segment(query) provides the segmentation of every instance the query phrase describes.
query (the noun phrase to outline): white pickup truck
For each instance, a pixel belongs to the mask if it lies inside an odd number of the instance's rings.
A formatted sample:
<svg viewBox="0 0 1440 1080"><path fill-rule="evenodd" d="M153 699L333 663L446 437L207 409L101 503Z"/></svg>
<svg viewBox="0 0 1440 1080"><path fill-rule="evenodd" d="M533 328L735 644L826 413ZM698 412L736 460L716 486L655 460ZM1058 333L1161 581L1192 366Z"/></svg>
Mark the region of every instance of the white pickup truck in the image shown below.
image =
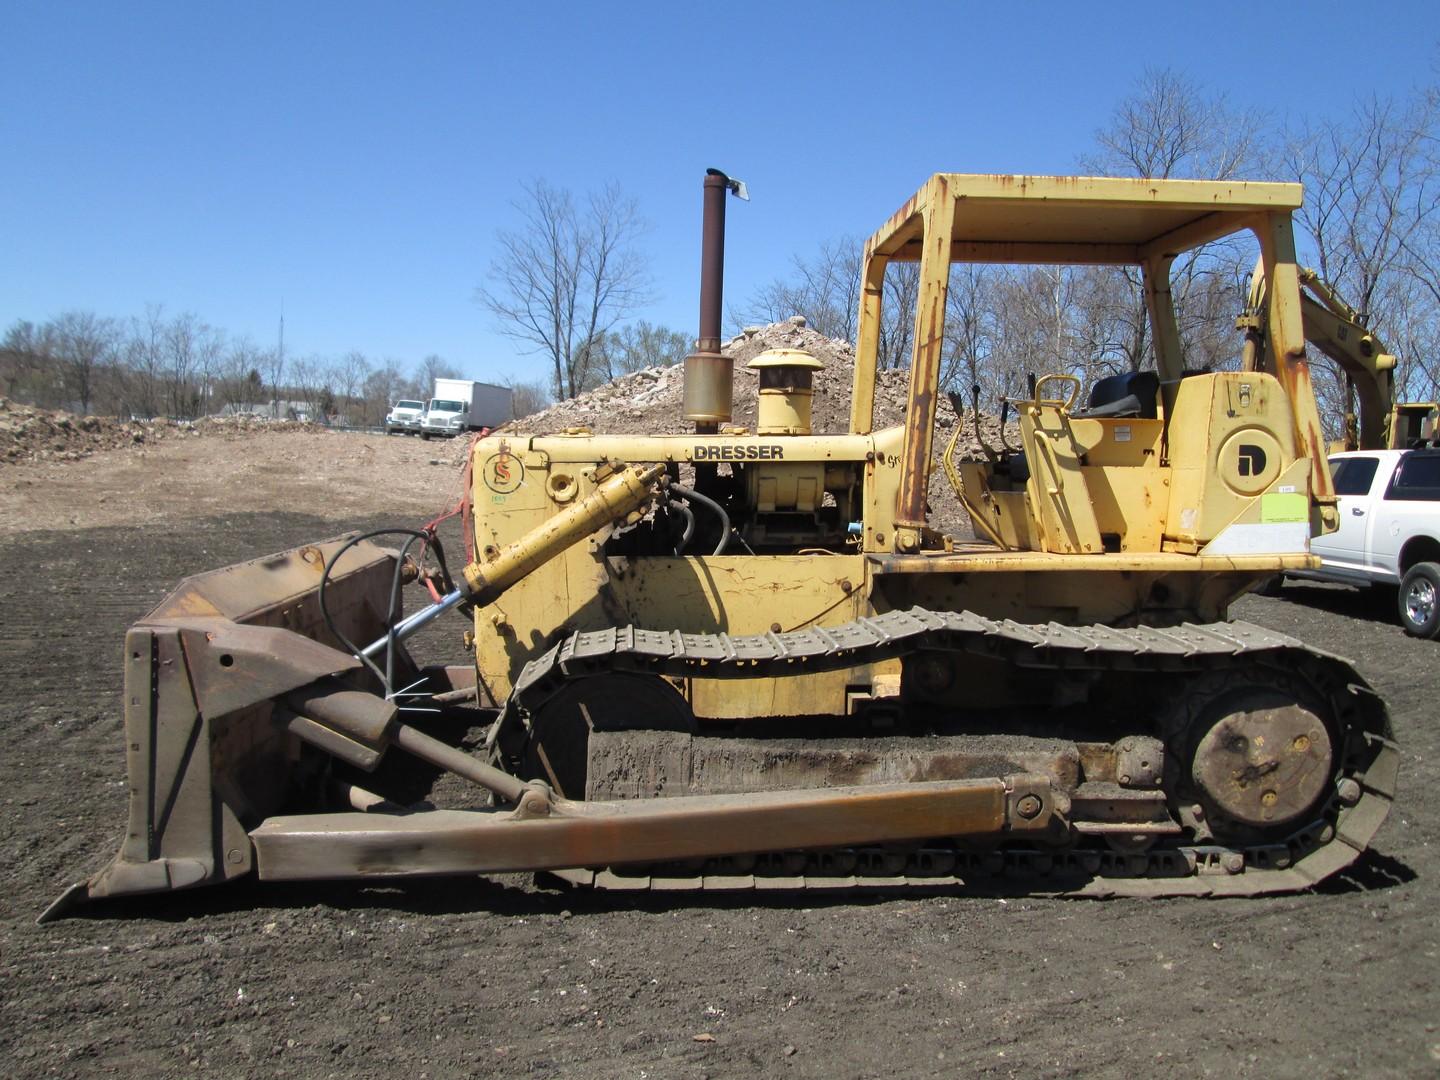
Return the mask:
<svg viewBox="0 0 1440 1080"><path fill-rule="evenodd" d="M419 434L425 409L425 403L417 400L399 400L391 408L384 421L385 433L389 435L397 433Z"/></svg>
<svg viewBox="0 0 1440 1080"><path fill-rule="evenodd" d="M1286 573L1290 576L1358 585L1398 585L1398 613L1406 633L1427 639L1440 635L1440 449L1354 451L1337 454L1329 458L1338 499L1339 530L1311 540L1311 550L1324 561L1320 570Z"/></svg>

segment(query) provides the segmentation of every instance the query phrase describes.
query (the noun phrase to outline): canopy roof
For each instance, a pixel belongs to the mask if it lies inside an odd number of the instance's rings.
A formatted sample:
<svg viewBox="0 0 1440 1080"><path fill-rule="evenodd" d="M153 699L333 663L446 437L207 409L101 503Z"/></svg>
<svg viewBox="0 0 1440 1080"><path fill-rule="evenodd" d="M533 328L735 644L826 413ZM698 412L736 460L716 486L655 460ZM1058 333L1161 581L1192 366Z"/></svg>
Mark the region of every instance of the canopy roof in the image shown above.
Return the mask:
<svg viewBox="0 0 1440 1080"><path fill-rule="evenodd" d="M932 200L950 197L956 201L952 238L951 262L1138 264L1155 255L1173 255L1254 225L1258 214L1288 214L1301 206L1302 186L1294 183L1174 180L940 173L933 176L867 243L867 253L907 262L920 257L926 207Z"/></svg>

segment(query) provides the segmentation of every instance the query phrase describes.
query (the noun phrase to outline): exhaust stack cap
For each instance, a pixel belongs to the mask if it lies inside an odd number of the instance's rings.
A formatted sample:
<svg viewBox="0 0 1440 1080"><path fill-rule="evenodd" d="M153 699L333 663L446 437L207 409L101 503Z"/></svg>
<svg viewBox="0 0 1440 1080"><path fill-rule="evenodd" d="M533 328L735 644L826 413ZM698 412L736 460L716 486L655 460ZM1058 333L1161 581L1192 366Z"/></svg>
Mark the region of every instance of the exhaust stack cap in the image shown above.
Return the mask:
<svg viewBox="0 0 1440 1080"><path fill-rule="evenodd" d="M750 361L747 367L756 371L759 377L759 392L757 406L757 435L809 435L812 429L813 374L825 365L806 351L798 349L776 349L763 352Z"/></svg>

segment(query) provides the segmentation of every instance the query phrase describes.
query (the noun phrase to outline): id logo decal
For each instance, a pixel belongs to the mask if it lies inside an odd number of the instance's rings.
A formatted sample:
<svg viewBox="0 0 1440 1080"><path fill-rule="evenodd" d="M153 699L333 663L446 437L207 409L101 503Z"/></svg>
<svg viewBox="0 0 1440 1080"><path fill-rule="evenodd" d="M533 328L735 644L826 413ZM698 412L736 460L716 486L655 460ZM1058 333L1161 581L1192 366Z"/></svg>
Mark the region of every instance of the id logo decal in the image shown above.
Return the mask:
<svg viewBox="0 0 1440 1080"><path fill-rule="evenodd" d="M503 495L512 493L520 487L524 479L524 465L518 458L509 453L503 451L492 455L483 463L481 472L482 480L492 492Z"/></svg>

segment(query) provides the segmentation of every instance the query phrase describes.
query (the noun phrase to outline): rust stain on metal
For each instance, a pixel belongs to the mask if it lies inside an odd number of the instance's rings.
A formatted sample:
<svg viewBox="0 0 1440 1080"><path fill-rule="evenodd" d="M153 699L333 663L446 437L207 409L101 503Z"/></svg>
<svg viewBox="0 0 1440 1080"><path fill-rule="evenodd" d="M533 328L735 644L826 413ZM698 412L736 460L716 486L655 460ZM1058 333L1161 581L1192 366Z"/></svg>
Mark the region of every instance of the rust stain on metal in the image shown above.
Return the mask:
<svg viewBox="0 0 1440 1080"><path fill-rule="evenodd" d="M252 833L263 880L396 875L562 868L743 853L781 848L807 848L922 838L930 835L977 836L1018 829L1042 830L1050 821L1051 787L1047 776L1020 777L715 796L581 803L557 800L550 815L525 820L506 812L429 811L419 815L334 814L271 818ZM1034 813L1019 814L1017 804L1030 797L1040 802Z"/></svg>
<svg viewBox="0 0 1440 1080"><path fill-rule="evenodd" d="M1309 457L1311 465L1311 487L1313 495L1320 498L1333 497L1333 486L1326 453L1326 442L1318 424L1318 416L1303 422L1297 412L1295 419L1295 437L1297 445ZM1313 388L1309 363L1302 350L1287 353L1277 372L1290 401L1304 400L1313 396Z"/></svg>

